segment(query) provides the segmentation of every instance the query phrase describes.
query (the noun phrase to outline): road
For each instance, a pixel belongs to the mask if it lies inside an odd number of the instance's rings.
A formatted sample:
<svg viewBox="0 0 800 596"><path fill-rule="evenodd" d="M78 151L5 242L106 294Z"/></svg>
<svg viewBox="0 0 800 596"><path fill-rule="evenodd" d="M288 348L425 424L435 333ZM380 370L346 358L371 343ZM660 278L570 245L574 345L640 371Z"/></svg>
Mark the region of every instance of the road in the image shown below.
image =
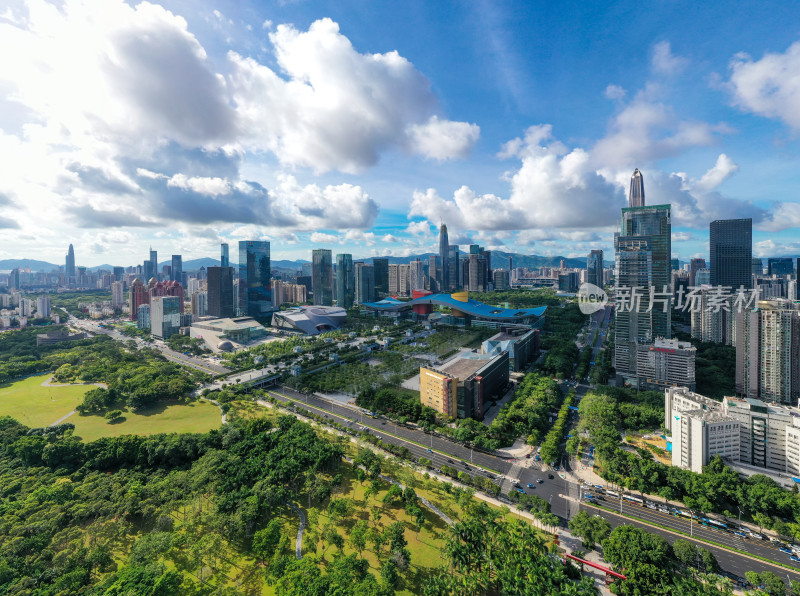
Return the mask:
<svg viewBox="0 0 800 596"><path fill-rule="evenodd" d="M100 327L101 322L70 317L69 322L71 326L76 327L93 334L103 334L119 341L134 340L139 348L148 347L159 350L168 360L212 375L225 374L229 373L230 369L207 359L187 355L171 350L163 341L157 340L146 342L138 338L133 338L123 335L115 329Z"/></svg>
<svg viewBox="0 0 800 596"><path fill-rule="evenodd" d="M517 479L524 488L530 483L536 487L523 489L530 494L536 494L550 503L552 512L564 520L570 519L582 508L608 519L612 526L630 524L663 536L671 543L681 536L647 524L657 524L688 536L691 527L687 520L623 502L622 513L626 516L635 516L645 523L619 515L619 503L601 502L604 506L613 507L613 512L579 502L581 486L565 477L571 470L556 472L542 462L509 458L473 450L442 437L428 433L416 428L396 424L392 421L369 417L358 409L330 402L318 397L301 394L287 387L267 391L274 398L285 403L294 402L311 411L357 430L361 426L385 442L405 447L417 458L427 457L436 469L445 464L456 467L472 475L496 477L500 475ZM789 558L766 541L756 542L739 538L692 522L691 533L695 536L747 552L753 555L790 564ZM738 554L703 542L696 542L714 553L723 570L742 577L745 571L771 571L783 578L789 574L792 579L800 581L800 565L797 572ZM502 495L508 493L512 486L506 477L502 486ZM580 384L576 389L579 397L591 388Z"/></svg>

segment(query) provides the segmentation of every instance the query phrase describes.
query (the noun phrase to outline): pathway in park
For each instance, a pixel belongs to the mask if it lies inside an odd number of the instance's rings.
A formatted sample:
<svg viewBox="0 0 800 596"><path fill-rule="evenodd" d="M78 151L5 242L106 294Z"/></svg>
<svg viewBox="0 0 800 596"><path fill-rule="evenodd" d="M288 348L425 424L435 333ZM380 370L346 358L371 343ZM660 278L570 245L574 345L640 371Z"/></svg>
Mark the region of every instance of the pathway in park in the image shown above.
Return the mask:
<svg viewBox="0 0 800 596"><path fill-rule="evenodd" d="M68 386L75 385L74 383L52 383L53 375L50 375L46 380L41 383L41 386L46 387L64 387ZM73 410L60 418L47 426L55 426L63 422L70 417L76 413L76 410ZM90 384L106 389L108 388L107 384L98 382Z"/></svg>
<svg viewBox="0 0 800 596"><path fill-rule="evenodd" d="M301 560L302 556L302 538L306 523L306 517L303 511L296 506L292 503L287 503L289 507L293 509L300 517L300 523L297 535L296 542L296 558Z"/></svg>

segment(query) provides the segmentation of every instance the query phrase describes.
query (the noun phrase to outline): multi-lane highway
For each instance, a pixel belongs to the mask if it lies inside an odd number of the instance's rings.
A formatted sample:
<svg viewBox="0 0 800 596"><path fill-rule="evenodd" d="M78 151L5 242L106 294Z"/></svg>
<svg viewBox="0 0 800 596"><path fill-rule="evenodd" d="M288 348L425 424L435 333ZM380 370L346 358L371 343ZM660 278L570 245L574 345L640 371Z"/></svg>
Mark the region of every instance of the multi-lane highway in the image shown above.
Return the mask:
<svg viewBox="0 0 800 596"><path fill-rule="evenodd" d="M687 520L623 502L620 516L620 505L618 500L599 501L600 508L580 500L582 490L579 484L568 479L569 469L556 472L542 462L504 457L470 449L440 436L427 433L415 427L399 425L389 420L369 417L358 409L327 401L316 396L303 395L285 386L268 392L274 398L285 403L297 403L308 410L355 429L362 427L386 442L405 447L416 457L425 457L431 460L434 467L439 468L444 464L457 467L470 474L487 476L501 482L503 495L513 488L509 478L519 481L526 493L537 494L550 503L552 512L564 520L571 519L581 508L608 519L612 526L631 524L663 536L670 542L681 537L689 538L690 532L694 537L747 552L752 555L793 565L788 555L780 552L770 542L744 539ZM699 545L713 552L724 571L743 577L745 571L771 571L781 576L800 581L800 572L791 570L698 541ZM582 384L577 389L580 396L590 388ZM526 488L529 483L537 488Z"/></svg>

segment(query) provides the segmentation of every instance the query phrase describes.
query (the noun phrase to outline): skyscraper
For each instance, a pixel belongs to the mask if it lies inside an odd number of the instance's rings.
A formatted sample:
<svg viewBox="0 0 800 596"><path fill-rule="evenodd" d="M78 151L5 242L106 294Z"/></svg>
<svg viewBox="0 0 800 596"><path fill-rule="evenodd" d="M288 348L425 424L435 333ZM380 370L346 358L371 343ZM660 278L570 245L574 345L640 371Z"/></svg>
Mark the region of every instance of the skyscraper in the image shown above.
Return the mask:
<svg viewBox="0 0 800 596"><path fill-rule="evenodd" d="M76 276L75 263L75 258L74 249L72 244L69 244L68 251L66 257L65 270L65 274L68 278Z"/></svg>
<svg viewBox="0 0 800 596"><path fill-rule="evenodd" d="M459 253L459 249L457 245L450 245L448 252L449 290L456 290L462 288L461 274L461 269L459 265L459 261L460 257ZM424 289L424 287L416 288L417 289Z"/></svg>
<svg viewBox="0 0 800 596"><path fill-rule="evenodd" d="M603 250L596 249L591 251L587 259L587 282L602 288L603 286Z"/></svg>
<svg viewBox="0 0 800 596"><path fill-rule="evenodd" d="M785 257L787 258L768 258L767 261L768 275L771 276L785 277L787 275L793 275L794 271L794 264L791 258Z"/></svg>
<svg viewBox="0 0 800 596"><path fill-rule="evenodd" d="M351 308L353 304L355 295L355 279L353 267L352 254L337 254L336 290L338 306L345 308Z"/></svg>
<svg viewBox="0 0 800 596"><path fill-rule="evenodd" d="M439 268L437 255L430 255L429 258L428 274L428 278L429 290L433 292L437 292L442 291L438 282L438 272Z"/></svg>
<svg viewBox="0 0 800 596"><path fill-rule="evenodd" d="M138 321L138 310L140 306L149 304L149 295L144 284L137 277L131 284L129 293L130 299L129 297L130 308L129 317L131 321Z"/></svg>
<svg viewBox="0 0 800 596"><path fill-rule="evenodd" d="M384 294L388 293L388 268L389 262L388 258L373 258L374 276L374 286L375 292Z"/></svg>
<svg viewBox="0 0 800 596"><path fill-rule="evenodd" d="M726 286L735 289L742 287L752 289L752 218L744 219L718 220L710 222L710 261L709 265L711 285L718 286Z"/></svg>
<svg viewBox="0 0 800 596"><path fill-rule="evenodd" d="M150 268L152 277L158 278L158 264L157 251L150 249L149 254ZM145 281L149 281L149 279Z"/></svg>
<svg viewBox="0 0 800 596"><path fill-rule="evenodd" d="M689 285L692 286L700 285L696 283L696 277L697 271L706 268L706 264L705 259L701 258L693 258L690 260L689 271Z"/></svg>
<svg viewBox="0 0 800 596"><path fill-rule="evenodd" d="M410 292L417 290L424 290L424 271L423 262L417 258L409 264L409 288ZM451 270L451 280L452 278L452 268ZM458 247L450 247L451 249Z"/></svg>
<svg viewBox="0 0 800 596"><path fill-rule="evenodd" d="M645 192L642 174L637 167L631 177L629 200L629 207L641 207L645 206Z"/></svg>
<svg viewBox="0 0 800 596"><path fill-rule="evenodd" d="M233 295L233 275L234 271L232 267L209 267L207 271L207 291L208 295L207 304L207 315L215 317L224 318L233 317L235 313Z"/></svg>
<svg viewBox="0 0 800 596"><path fill-rule="evenodd" d="M328 249L314 249L312 252L312 275L313 305L332 306L333 300L332 296L333 290L332 285L332 252Z"/></svg>
<svg viewBox="0 0 800 596"><path fill-rule="evenodd" d="M450 260L448 234L446 225L443 222L440 227L439 240L439 267L437 280L439 285L439 291L444 292L451 290L449 268Z"/></svg>
<svg viewBox="0 0 800 596"><path fill-rule="evenodd" d="M359 304L373 302L375 299L374 267L362 262L357 262L354 264L355 274L355 302Z"/></svg>
<svg viewBox="0 0 800 596"><path fill-rule="evenodd" d="M220 267L230 267L229 256L229 245L226 243L221 243L220 248L221 246L221 252Z"/></svg>
<svg viewBox="0 0 800 596"><path fill-rule="evenodd" d="M182 267L182 255L172 255L171 262L171 280L176 282L182 283L182 276L183 272Z"/></svg>
<svg viewBox="0 0 800 596"><path fill-rule="evenodd" d="M637 345L642 344L651 344L659 337L667 339L671 338L671 226L670 205L657 205L642 207L622 208L621 232L615 235L616 267L616 284L615 291L617 304L614 364L618 374L627 381L638 386L636 363ZM631 299L625 309L622 296L632 296L634 291L638 297Z"/></svg>
<svg viewBox="0 0 800 596"><path fill-rule="evenodd" d="M151 334L156 338L166 339L179 332L180 326L180 298L173 296L160 296L152 298L150 305L151 327Z"/></svg>
<svg viewBox="0 0 800 596"><path fill-rule="evenodd" d="M263 316L272 310L270 243L266 241L239 241L239 310L243 313L253 317Z"/></svg>

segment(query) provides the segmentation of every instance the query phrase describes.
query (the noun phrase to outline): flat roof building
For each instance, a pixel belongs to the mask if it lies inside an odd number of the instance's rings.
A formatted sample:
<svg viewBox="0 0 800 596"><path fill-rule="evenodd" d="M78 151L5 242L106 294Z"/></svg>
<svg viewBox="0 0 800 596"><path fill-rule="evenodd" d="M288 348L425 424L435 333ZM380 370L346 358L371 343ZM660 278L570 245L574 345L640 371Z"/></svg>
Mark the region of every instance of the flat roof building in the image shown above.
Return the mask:
<svg viewBox="0 0 800 596"><path fill-rule="evenodd" d="M215 352L223 351L228 352L237 350L257 340L265 338L267 334L266 328L251 317L241 317L237 318L210 318L192 323L190 330L190 337L204 340L208 348Z"/></svg>

